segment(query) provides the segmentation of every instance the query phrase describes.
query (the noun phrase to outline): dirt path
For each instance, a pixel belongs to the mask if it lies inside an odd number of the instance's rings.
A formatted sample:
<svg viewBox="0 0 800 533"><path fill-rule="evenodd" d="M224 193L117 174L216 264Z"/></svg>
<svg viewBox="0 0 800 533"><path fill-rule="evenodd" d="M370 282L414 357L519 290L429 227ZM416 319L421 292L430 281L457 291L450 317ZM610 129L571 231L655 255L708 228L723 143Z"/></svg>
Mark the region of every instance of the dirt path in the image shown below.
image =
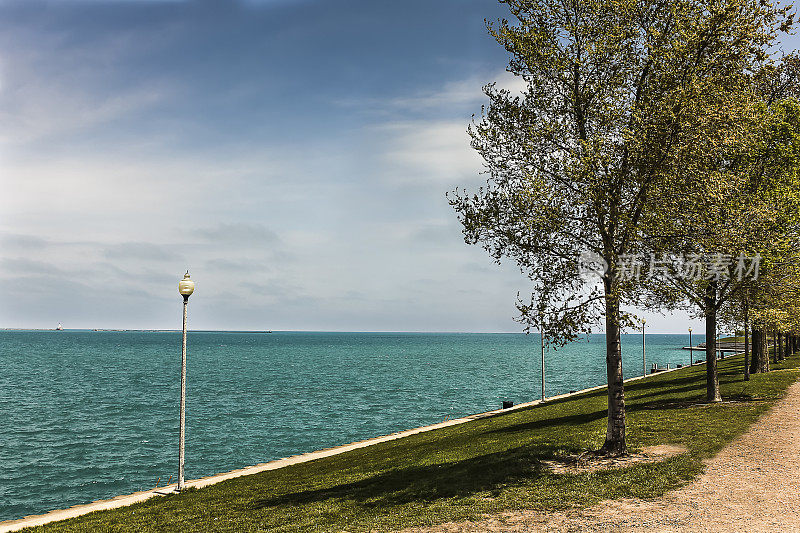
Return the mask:
<svg viewBox="0 0 800 533"><path fill-rule="evenodd" d="M655 501L627 500L607 501L584 510L559 513L521 512L504 513L479 522L445 524L432 529L419 530L427 533L482 532L643 531L777 532L800 531L800 381L791 386L786 397L780 401L746 433L738 438L708 462L706 472L694 482Z"/></svg>

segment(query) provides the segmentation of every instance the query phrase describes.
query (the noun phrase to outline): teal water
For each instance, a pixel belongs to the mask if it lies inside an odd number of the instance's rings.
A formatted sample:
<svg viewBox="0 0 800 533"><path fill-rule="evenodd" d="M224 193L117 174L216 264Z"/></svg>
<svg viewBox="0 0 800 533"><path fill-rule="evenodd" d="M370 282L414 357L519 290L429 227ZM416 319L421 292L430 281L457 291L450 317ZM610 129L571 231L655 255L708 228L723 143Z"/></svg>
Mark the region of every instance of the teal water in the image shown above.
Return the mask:
<svg viewBox="0 0 800 533"><path fill-rule="evenodd" d="M516 334L318 333L281 332L271 333L189 332L186 479L192 479L300 453L437 422L450 418L499 408L502 400L525 402L541 396L539 336ZM163 485L176 472L180 334L172 332L0 331L0 521L154 487L159 476ZM546 355L547 395L553 395L605 383L604 335L594 335ZM687 335L647 335L647 364L688 363ZM641 335L623 335L623 357L625 378L642 374ZM695 343L705 340L702 335L695 335Z"/></svg>

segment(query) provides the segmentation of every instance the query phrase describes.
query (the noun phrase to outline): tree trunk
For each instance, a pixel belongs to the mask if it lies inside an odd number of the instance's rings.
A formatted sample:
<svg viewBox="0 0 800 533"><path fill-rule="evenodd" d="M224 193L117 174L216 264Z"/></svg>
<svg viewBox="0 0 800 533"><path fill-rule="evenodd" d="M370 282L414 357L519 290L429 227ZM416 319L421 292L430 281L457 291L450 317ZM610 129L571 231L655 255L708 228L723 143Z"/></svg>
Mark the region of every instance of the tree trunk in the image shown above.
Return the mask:
<svg viewBox="0 0 800 533"><path fill-rule="evenodd" d="M760 361L760 372L765 373L769 372L769 338L767 330L764 330L762 339L763 349L762 347L763 355Z"/></svg>
<svg viewBox="0 0 800 533"><path fill-rule="evenodd" d="M773 349L773 363L776 364L778 363L777 356L778 351L777 348L778 348L777 343L777 335L775 331L775 330L772 331ZM769 352L769 337L768 339L767 352Z"/></svg>
<svg viewBox="0 0 800 533"><path fill-rule="evenodd" d="M627 454L626 437L625 410L622 365L619 312L619 300L611 276L607 275L604 281L606 312L606 352L608 395L608 411L607 432L605 442L600 451L605 454L615 456Z"/></svg>
<svg viewBox="0 0 800 533"><path fill-rule="evenodd" d="M706 291L706 295L704 299L705 311L706 333L706 357L707 391L707 401L712 402L717 402L721 401L717 372L716 347L716 282L709 281Z"/></svg>
<svg viewBox="0 0 800 533"><path fill-rule="evenodd" d="M749 315L748 311L749 306L745 300L744 307L744 320L745 318L744 327L744 380L747 381L750 379L749 356L750 355L749 336Z"/></svg>
<svg viewBox="0 0 800 533"><path fill-rule="evenodd" d="M762 336L762 331L753 326L751 339L752 353L752 357L750 365L750 374L759 373L761 365L760 361L762 356L761 351L763 347Z"/></svg>
<svg viewBox="0 0 800 533"><path fill-rule="evenodd" d="M783 333L779 331L776 338L776 361L784 361L784 344Z"/></svg>

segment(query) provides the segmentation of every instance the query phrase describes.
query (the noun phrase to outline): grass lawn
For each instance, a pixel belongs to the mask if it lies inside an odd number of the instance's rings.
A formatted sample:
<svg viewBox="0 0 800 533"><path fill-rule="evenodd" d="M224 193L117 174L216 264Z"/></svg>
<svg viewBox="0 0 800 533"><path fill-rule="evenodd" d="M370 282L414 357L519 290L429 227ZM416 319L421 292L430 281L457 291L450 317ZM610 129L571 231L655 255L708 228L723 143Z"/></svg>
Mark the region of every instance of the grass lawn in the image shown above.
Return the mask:
<svg viewBox="0 0 800 533"><path fill-rule="evenodd" d="M588 505L607 498L631 497L652 498L687 482L702 470L702 462L750 426L799 376L800 357L794 356L773 368L769 374L755 374L749 382L742 382L742 356L718 361L723 399L736 401L705 405L705 365L658 375L626 385L629 446L633 449L656 444L683 444L690 452L661 462L583 474L554 474L542 467L539 460L598 448L604 440L606 421L606 396L603 390L445 429L429 432L307 463L227 481L203 489L146 501L129 507L95 513L41 527L35 531L277 531L389 531L409 526L475 518L506 509L552 509Z"/></svg>

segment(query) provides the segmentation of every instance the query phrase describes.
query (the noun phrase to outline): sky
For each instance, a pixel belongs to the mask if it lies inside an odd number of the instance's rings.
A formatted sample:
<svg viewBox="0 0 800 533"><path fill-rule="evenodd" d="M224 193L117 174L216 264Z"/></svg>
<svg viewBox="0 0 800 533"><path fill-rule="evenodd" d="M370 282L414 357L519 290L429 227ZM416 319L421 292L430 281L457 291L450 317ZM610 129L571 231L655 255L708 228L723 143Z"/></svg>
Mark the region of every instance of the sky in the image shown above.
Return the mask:
<svg viewBox="0 0 800 533"><path fill-rule="evenodd" d="M465 129L486 99L480 88L492 80L514 89L519 84L504 71L508 56L486 32L484 20L504 17L506 8L493 0L51 0L0 0L0 327L51 328L61 321L65 328L179 329L181 313L177 283L188 268L197 287L189 302L191 329L389 331L520 331L515 304L517 293L528 295L526 280L512 263L496 265L480 247L466 245L445 193L459 187L476 188L486 180ZM702 331L702 324L683 313L665 317L644 313L653 332Z"/></svg>

